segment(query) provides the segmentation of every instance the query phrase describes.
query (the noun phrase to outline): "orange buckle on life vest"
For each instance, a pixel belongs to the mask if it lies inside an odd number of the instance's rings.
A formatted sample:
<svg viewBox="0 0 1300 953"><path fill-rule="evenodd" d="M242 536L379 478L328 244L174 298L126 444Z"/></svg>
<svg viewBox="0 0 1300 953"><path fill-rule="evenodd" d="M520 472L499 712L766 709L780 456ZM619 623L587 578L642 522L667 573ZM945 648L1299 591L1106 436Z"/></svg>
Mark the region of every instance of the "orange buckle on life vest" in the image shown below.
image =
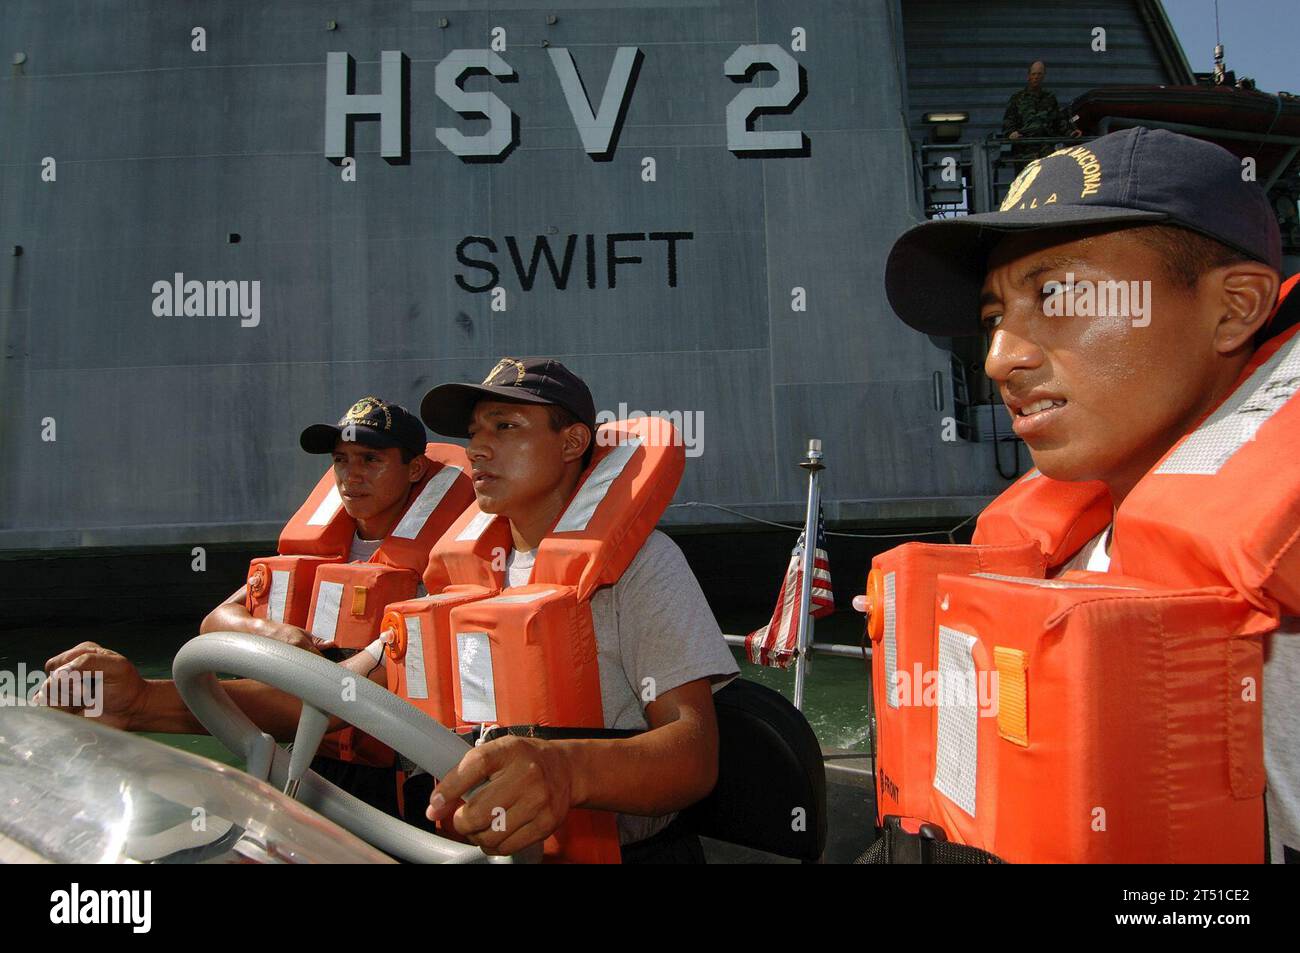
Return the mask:
<svg viewBox="0 0 1300 953"><path fill-rule="evenodd" d="M884 574L880 569L872 568L868 574L865 594L866 602L866 610L865 614L868 638L874 642L880 642L884 635L885 592L884 587Z"/></svg>
<svg viewBox="0 0 1300 953"><path fill-rule="evenodd" d="M394 766L396 762L393 750L378 740L356 728L349 725L325 736L318 751L321 756L348 763L354 763L370 767L389 768Z"/></svg>
<svg viewBox="0 0 1300 953"><path fill-rule="evenodd" d="M255 563L250 567L250 571L247 581L249 598L256 599L264 594L269 584L269 575L265 565L261 563Z"/></svg>
<svg viewBox="0 0 1300 953"><path fill-rule="evenodd" d="M388 635L385 645L385 655L394 662L400 662L404 657L406 652L408 635L403 615L393 607L389 607L386 611L380 625L381 637Z"/></svg>

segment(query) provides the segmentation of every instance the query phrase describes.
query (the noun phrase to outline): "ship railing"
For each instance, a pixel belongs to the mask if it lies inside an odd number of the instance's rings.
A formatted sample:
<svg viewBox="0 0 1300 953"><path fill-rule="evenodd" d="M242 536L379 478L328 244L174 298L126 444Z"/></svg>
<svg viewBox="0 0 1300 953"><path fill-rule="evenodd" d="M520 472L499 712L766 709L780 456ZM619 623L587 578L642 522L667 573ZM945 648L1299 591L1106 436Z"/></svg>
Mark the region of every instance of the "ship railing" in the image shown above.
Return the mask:
<svg viewBox="0 0 1300 953"><path fill-rule="evenodd" d="M1098 137L1024 137L1012 140L995 133L988 136L983 144L983 161L987 163L986 188L981 198L982 211L994 211L999 209L1017 175L1034 159L1060 148L1067 148L1092 141Z"/></svg>
<svg viewBox="0 0 1300 953"><path fill-rule="evenodd" d="M1039 153L1092 141L1095 137L1027 137L1011 140L995 133L981 141L944 143L920 143L914 147L914 158L926 219L949 218L998 210L1016 176Z"/></svg>
<svg viewBox="0 0 1300 953"><path fill-rule="evenodd" d="M874 655L871 646L867 647L843 644L813 642L805 647L805 651L813 654L843 657L860 660L864 658L869 659ZM743 650L746 646L746 636L726 634L724 637L728 645Z"/></svg>

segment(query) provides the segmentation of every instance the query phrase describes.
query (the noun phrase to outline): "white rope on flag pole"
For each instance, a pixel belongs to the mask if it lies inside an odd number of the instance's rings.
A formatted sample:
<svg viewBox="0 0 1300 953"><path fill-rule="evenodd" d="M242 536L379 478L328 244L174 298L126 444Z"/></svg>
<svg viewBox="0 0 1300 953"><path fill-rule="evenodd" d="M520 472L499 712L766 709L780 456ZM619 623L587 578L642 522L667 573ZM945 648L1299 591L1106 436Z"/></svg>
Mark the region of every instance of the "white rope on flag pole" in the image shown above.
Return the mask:
<svg viewBox="0 0 1300 953"><path fill-rule="evenodd" d="M809 486L805 519L804 548L801 555L802 573L798 612L797 649L793 705L802 712L804 684L809 665L807 646L811 642L814 621L810 611L811 591L818 539L818 518L820 509L819 488L819 472L822 468L821 440L814 439L809 442L808 457L803 465L809 472Z"/></svg>

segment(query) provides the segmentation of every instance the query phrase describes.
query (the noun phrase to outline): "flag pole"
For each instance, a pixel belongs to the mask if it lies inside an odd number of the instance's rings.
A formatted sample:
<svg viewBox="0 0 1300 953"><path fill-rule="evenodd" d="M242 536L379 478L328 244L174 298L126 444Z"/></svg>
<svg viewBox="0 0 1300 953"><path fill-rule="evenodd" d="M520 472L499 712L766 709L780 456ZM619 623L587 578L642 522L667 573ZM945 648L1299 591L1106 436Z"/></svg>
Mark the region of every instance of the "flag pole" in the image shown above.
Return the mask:
<svg viewBox="0 0 1300 953"><path fill-rule="evenodd" d="M820 439L810 439L806 459L798 465L809 472L809 483L804 535L804 549L802 555L802 583L800 592L798 649L795 666L794 706L802 712L804 683L809 666L809 655L808 646L812 644L814 620L811 613L811 591L817 542L817 532L820 497L819 472L824 469Z"/></svg>

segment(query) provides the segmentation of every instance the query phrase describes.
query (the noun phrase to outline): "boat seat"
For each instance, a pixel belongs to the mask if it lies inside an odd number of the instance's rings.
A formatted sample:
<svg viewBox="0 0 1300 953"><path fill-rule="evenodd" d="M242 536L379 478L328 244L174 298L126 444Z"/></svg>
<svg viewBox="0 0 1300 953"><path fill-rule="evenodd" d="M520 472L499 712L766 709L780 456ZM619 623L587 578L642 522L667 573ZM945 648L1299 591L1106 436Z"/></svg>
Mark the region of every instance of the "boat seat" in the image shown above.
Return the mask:
<svg viewBox="0 0 1300 953"><path fill-rule="evenodd" d="M698 835L807 862L820 860L827 839L826 779L819 743L804 715L783 696L770 688L738 678L714 695L719 734L719 769L717 785L709 796L682 812L683 821Z"/></svg>

